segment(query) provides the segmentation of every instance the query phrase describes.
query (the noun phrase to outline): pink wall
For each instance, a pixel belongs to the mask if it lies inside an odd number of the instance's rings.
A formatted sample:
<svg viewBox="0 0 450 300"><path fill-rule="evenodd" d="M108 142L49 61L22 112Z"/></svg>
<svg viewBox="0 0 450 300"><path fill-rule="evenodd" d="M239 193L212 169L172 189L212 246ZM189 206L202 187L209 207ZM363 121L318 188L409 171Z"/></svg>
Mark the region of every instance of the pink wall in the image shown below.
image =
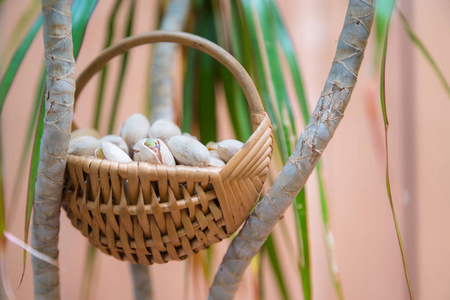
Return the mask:
<svg viewBox="0 0 450 300"><path fill-rule="evenodd" d="M392 191L406 248L416 299L450 299L450 258L449 214L450 210L450 161L446 154L450 153L449 124L450 101L430 67L415 47L408 41L397 17L392 22L387 74L387 96L390 125L389 135ZM323 157L324 173L329 201L332 230L335 236L338 265L346 299L406 299L407 289L402 270L402 263L385 187L383 124L379 105L377 79L373 75L372 55L373 39L360 72L360 79L339 129ZM313 107L321 91L332 61L347 4L345 0L331 1L279 1L283 13L297 49L310 106ZM21 193L13 195L13 186L36 86L36 79L43 63L41 32L26 57L9 94L2 116L2 131L4 144L5 192L9 230L18 237L23 237L26 179L22 180ZM450 3L444 0L427 1L416 0L412 10L414 29L439 64L446 78L450 80L450 62L448 58L450 21L447 16ZM317 188L317 180L313 174L307 186L314 299L337 299L329 275ZM80 299L80 286L87 243L78 232L74 230L63 212L61 219L60 252L62 299ZM151 266L156 299L206 299L207 286L201 276L190 271L185 279L185 262ZM99 253L90 299L130 299L132 294L128 265ZM130 68L123 94L127 96L127 105L120 108L118 125L131 113L141 111L144 107L149 61L149 47L134 49L130 57ZM76 68L81 71L102 48L107 17L113 2L101 0L91 20ZM30 1L5 0L0 9L0 51L4 51L6 43L20 15ZM301 299L301 286L293 255L297 251L284 244L278 226L276 238L281 246L282 266L286 273L287 285L293 298ZM407 119L412 119L415 151L416 193L412 197L406 183L408 162L402 160L409 152L403 147L408 130L404 124ZM97 83L91 83L86 88L76 108L75 119L79 125L88 127ZM153 27L157 1L139 1L134 33L148 31ZM7 248L8 277L15 289L20 278L22 251L10 243ZM16 292L18 299L32 299L32 273L29 259L23 285ZM248 269L236 299L254 299L252 272ZM266 264L265 287L267 299L279 299L271 272ZM291 208L285 218L292 245L296 245ZM414 73L405 74L404 52L411 53L414 65ZM403 98L409 89L417 102L412 114L405 113L412 100ZM226 241L216 248L215 271L228 243ZM410 200L416 198L416 214L412 216ZM112 63L111 74L117 73L118 61ZM229 132L224 124L220 137L226 137ZM189 283L188 295L184 294L186 279ZM111 98L114 89L107 89L107 97ZM404 86L405 75L412 83ZM400 5L406 5L408 1L400 1ZM373 90L375 99L369 98ZM123 34L119 29L117 39ZM110 111L108 102L104 109ZM303 126L299 118L299 130Z"/></svg>

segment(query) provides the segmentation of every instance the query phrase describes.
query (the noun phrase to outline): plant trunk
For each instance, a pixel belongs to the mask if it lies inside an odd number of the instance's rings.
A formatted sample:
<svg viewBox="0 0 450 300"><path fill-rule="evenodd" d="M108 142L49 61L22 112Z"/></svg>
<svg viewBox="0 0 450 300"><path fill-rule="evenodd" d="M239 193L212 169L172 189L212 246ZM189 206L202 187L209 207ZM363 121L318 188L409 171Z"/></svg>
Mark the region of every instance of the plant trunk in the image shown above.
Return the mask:
<svg viewBox="0 0 450 300"><path fill-rule="evenodd" d="M152 287L151 280L149 272L149 267L144 265L132 264L130 262L130 266L133 279L133 287L135 298L135 300L153 300L152 291Z"/></svg>
<svg viewBox="0 0 450 300"><path fill-rule="evenodd" d="M152 91L152 109L151 122L162 119L173 121L174 117L173 108L173 78L172 74L175 51L177 45L172 43L159 43L155 45L155 50L153 60L152 77L151 81ZM161 23L161 30L176 31L182 31L185 26L186 18L190 4L190 0L171 0L169 3ZM133 285L136 300L149 300L153 299L152 294L152 288L149 267L141 265L130 264L131 271L133 279Z"/></svg>
<svg viewBox="0 0 450 300"><path fill-rule="evenodd" d="M75 87L75 62L73 56L72 27L70 0L42 0L43 28L45 55L45 60L47 72L46 82L44 130L40 150L40 159L38 169L38 174L35 186L35 195L34 199L31 238L31 244L33 248L55 259L58 259L58 241L60 208L66 162L66 154L69 141L73 112L73 107ZM59 278L59 272L58 268L33 256L32 261L34 280L34 289L35 299L60 299Z"/></svg>
<svg viewBox="0 0 450 300"><path fill-rule="evenodd" d="M254 212L250 215L242 229L229 247L218 270L210 290L209 299L233 299L245 270L252 259L257 253L276 224L304 186L340 122L357 80L357 75L363 59L364 51L370 32L374 15L374 6L371 0L350 0L343 29L340 36L334 61L321 96L307 126L300 136L299 140L293 153L268 192L255 208Z"/></svg>
<svg viewBox="0 0 450 300"><path fill-rule="evenodd" d="M162 119L172 121L174 120L173 99L173 65L177 44L171 43L159 43L155 45L153 61L151 85L152 89L152 93L151 122ZM189 0L171 0L162 19L160 29L170 31L183 31L185 24L191 1Z"/></svg>

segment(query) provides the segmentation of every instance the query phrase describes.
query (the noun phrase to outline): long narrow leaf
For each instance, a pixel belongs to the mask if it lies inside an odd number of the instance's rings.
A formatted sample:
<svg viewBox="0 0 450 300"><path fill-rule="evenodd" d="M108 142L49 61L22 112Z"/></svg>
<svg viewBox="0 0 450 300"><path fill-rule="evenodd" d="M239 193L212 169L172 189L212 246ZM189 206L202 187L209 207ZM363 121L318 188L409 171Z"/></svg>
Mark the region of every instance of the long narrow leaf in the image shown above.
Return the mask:
<svg viewBox="0 0 450 300"><path fill-rule="evenodd" d="M29 31L19 46L9 64L4 75L1 80L0 85L0 115L9 90L17 72L21 64L23 59L29 48L37 33L41 27L43 21L42 16L39 16L33 24Z"/></svg>
<svg viewBox="0 0 450 300"><path fill-rule="evenodd" d="M414 32L408 22L406 18L401 11L397 7L397 11L400 17L400 19L404 28L411 40L417 47L424 56L438 77L440 81L448 96L450 97L450 86L439 67L425 46Z"/></svg>
<svg viewBox="0 0 450 300"><path fill-rule="evenodd" d="M114 126L119 105L121 92L122 90L126 71L128 64L128 52L125 52L122 56L121 64L120 68L119 75L116 85L116 90L115 90L113 103L109 119L108 131L109 135L113 133ZM133 21L135 12L136 0L131 0L130 3L126 25L126 28L124 37L127 37L131 35L133 28Z"/></svg>
<svg viewBox="0 0 450 300"><path fill-rule="evenodd" d="M191 48L187 50L186 59L186 69L184 73L183 94L183 100L182 125L181 127L183 132L192 132L192 128L194 109L195 104L194 99L196 98L195 94L194 83L197 77L196 70L195 66L197 65L198 56L199 52Z"/></svg>
<svg viewBox="0 0 450 300"><path fill-rule="evenodd" d="M216 61L208 55L200 53L198 57L197 72L198 76L194 83L196 88L197 100L198 118L200 134L200 140L203 144L217 140L216 119L215 109L216 105L216 99L214 87L214 82L217 71L217 61ZM198 16L195 27L194 33L203 37L211 41L216 42L217 38L215 31L215 23L213 13L212 5L210 1L198 2Z"/></svg>
<svg viewBox="0 0 450 300"><path fill-rule="evenodd" d="M249 29L255 29L256 39L261 57L262 57L259 72L265 76L267 90L268 100L272 105L266 105L266 109L273 110L272 116L276 116L272 120L276 125L274 135L283 154L283 163L287 162L287 158L291 153L292 149L290 141L296 139L295 132L295 125L291 111L290 102L288 98L283 80L283 74L280 65L281 65L280 54L277 47L279 42L284 52L289 51L287 42L288 38L287 33L277 14L277 9L275 5L269 1L251 2L243 1L243 5L249 24ZM305 193L302 191L297 197L294 203L294 211L296 223L297 238L299 250L299 269L301 274L303 289L303 294L305 299L311 299L311 281L309 251L309 240L308 235ZM297 90L299 101L303 101L302 106L304 115L308 114L299 71L291 66L291 72L297 71L295 79L298 86ZM297 64L294 56L290 55L288 62ZM280 42L278 40L280 34L284 34L284 40ZM289 112L288 116L285 115Z"/></svg>
<svg viewBox="0 0 450 300"><path fill-rule="evenodd" d="M220 65L220 79L223 84L229 113L235 134L237 139L243 141L247 140L251 134L251 125L248 105L243 92L237 81L232 75L224 66ZM216 30L218 38L219 45L226 49L233 54L236 59L242 63L243 59L242 52L242 32L237 29L240 21L236 16L232 14L231 31L230 37L232 49L228 49L226 33L227 31L224 27L223 15L218 2L213 1L214 7L214 13Z"/></svg>
<svg viewBox="0 0 450 300"><path fill-rule="evenodd" d="M87 247L85 262L81 286L81 295L80 299L89 299L90 292L92 288L92 281L94 280L93 276L95 263L96 259L97 249L93 246L89 244Z"/></svg>
<svg viewBox="0 0 450 300"><path fill-rule="evenodd" d="M104 94L108 71L108 66L105 66L101 72L99 85L97 94L97 98L95 111L94 115L93 128L99 130L100 120L100 115L104 97ZM104 45L104 49L108 47L112 44L113 36L114 38L115 26L116 20L120 5L122 2L122 0L116 0L112 10L108 19L108 30L106 40Z"/></svg>
<svg viewBox="0 0 450 300"><path fill-rule="evenodd" d="M275 244L273 238L273 234L274 233L270 234L265 243L265 247L267 251L268 257L272 268L274 272L274 275L278 284L279 290L283 299L288 300L286 299L290 299L285 283L286 282L283 277L283 275L278 258L279 256L277 252Z"/></svg>
<svg viewBox="0 0 450 300"><path fill-rule="evenodd" d="M13 193L14 195L18 194L20 189L25 169L29 163L28 159L30 151L33 147L34 140L36 132L37 123L39 118L43 100L42 95L44 91L45 87L45 73L46 75L45 67L43 67L40 77L38 90L37 91L31 115L31 119L29 121L27 133L24 142L24 146L22 150L21 158L17 174L14 182ZM14 216L17 207L20 201L13 201L10 206L9 211L9 216ZM27 241L27 237L23 240Z"/></svg>
<svg viewBox="0 0 450 300"><path fill-rule="evenodd" d="M4 207L3 186L3 166L2 145L1 132L1 128L0 131L0 252L3 254L5 251L6 243L6 239L4 233L6 229L5 211Z"/></svg>
<svg viewBox="0 0 450 300"><path fill-rule="evenodd" d="M318 178L319 191L321 207L323 226L324 224L324 231L327 253L330 271L332 276L333 283L338 297L340 299L344 299L338 265L337 262L335 245L334 240L334 236L331 230L331 226L329 220L329 216L327 198L324 182L322 175L321 165L319 161L316 167Z"/></svg>
<svg viewBox="0 0 450 300"><path fill-rule="evenodd" d="M390 181L389 176L389 166L388 143L388 133L389 123L387 114L386 101L386 94L385 90L386 84L385 80L386 78L386 60L388 43L389 29L392 12L395 2L395 0L385 0L385 5L388 6L390 5L390 11L385 15L380 16L386 21L378 23L380 26L384 26L384 39L382 57L381 63L380 84L380 100L382 109L383 117L385 128L385 134L386 168L386 187L390 205L393 218L395 226L403 263L405 276L407 282L410 299L412 300L413 296L405 254L400 231L398 224L392 197Z"/></svg>
<svg viewBox="0 0 450 300"><path fill-rule="evenodd" d="M5 44L5 49L2 50L0 61L0 73L3 74L4 68L18 47L20 42L28 31L34 21L39 14L41 10L41 1L37 0L32 0L22 15L19 17L13 30L10 38Z"/></svg>

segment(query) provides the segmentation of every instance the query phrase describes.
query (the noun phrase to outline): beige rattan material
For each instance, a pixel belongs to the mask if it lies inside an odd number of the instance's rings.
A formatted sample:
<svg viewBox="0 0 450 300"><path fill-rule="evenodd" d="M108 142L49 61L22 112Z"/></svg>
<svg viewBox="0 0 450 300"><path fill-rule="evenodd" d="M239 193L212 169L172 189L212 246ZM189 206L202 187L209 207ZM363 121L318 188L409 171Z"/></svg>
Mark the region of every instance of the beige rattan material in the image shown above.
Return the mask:
<svg viewBox="0 0 450 300"><path fill-rule="evenodd" d="M187 33L161 32L156 31L125 39L118 44L106 50L81 74L77 83L77 96L89 79L113 57L135 46L153 42L175 42L198 49L209 54L225 65L234 75L246 94L252 113L254 132L241 150L222 168L213 167L201 168L197 167L154 165L140 162L120 163L92 158L73 156L68 156L63 206L74 227L80 230L96 248L119 259L142 264L164 263L170 260L180 260L230 236L245 221L259 196L268 173L272 150L272 130L269 118L262 109L258 93L247 73L235 59L220 47L202 38Z"/></svg>

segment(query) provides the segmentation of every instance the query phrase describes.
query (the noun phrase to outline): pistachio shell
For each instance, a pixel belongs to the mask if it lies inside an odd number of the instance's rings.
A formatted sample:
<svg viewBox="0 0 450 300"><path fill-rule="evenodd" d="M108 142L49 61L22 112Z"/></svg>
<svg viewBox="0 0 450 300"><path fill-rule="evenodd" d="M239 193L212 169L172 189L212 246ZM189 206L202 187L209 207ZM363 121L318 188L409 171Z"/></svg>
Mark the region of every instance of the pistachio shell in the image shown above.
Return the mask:
<svg viewBox="0 0 450 300"><path fill-rule="evenodd" d="M191 138L180 135L171 138L168 143L169 148L176 160L179 164L192 166L205 167L209 165L210 157L209 151L204 145L197 141Z"/></svg>
<svg viewBox="0 0 450 300"><path fill-rule="evenodd" d="M220 159L220 157L217 150L210 150L210 157L213 158L213 157L219 159Z"/></svg>
<svg viewBox="0 0 450 300"><path fill-rule="evenodd" d="M94 155L94 152L96 148L100 147L101 143L95 138L90 136L79 136L72 139L69 143L68 150L68 154L83 156L84 155L89 156Z"/></svg>
<svg viewBox="0 0 450 300"><path fill-rule="evenodd" d="M102 147L100 147L96 149L95 152L94 157L97 158L102 159L106 159L106 158L103 152Z"/></svg>
<svg viewBox="0 0 450 300"><path fill-rule="evenodd" d="M181 131L179 127L174 123L170 121L164 120L158 120L153 123L148 132L148 136L151 138L155 139L159 139L163 140L166 144L173 136L181 135Z"/></svg>
<svg viewBox="0 0 450 300"><path fill-rule="evenodd" d="M217 144L218 143L211 141L207 143L206 146L208 149L208 150L212 151L213 150L217 150Z"/></svg>
<svg viewBox="0 0 450 300"><path fill-rule="evenodd" d="M126 153L129 154L129 150L127 145L125 141L120 136L116 135L108 135L99 139L100 142L109 142L117 146Z"/></svg>
<svg viewBox="0 0 450 300"><path fill-rule="evenodd" d="M154 139L148 138L150 139L143 139L137 142L133 148L134 152L134 157L132 158L136 161L140 161L147 162L152 164L156 164L175 165L175 161L173 156L169 149L163 141L159 139Z"/></svg>
<svg viewBox="0 0 450 300"><path fill-rule="evenodd" d="M197 137L192 135L188 133L182 133L182 135L196 140L198 141L198 138Z"/></svg>
<svg viewBox="0 0 450 300"><path fill-rule="evenodd" d="M123 150L111 143L107 142L102 142L101 145L101 150L105 158L106 159L111 161L120 162L130 162L132 161L130 157ZM97 157L100 153L100 151L98 148L96 152Z"/></svg>
<svg viewBox="0 0 450 300"><path fill-rule="evenodd" d="M99 137L100 139L100 135L98 131L92 128L80 128L82 129L77 129L71 132L71 135L70 140L71 140L79 136L91 136L98 139Z"/></svg>
<svg viewBox="0 0 450 300"><path fill-rule="evenodd" d="M127 145L129 150L128 153L132 153L132 147L140 140L147 137L148 131L150 127L150 123L144 115L140 114L133 114L125 120L119 131L119 135L123 138Z"/></svg>
<svg viewBox="0 0 450 300"><path fill-rule="evenodd" d="M226 163L231 160L231 159L241 148L245 144L241 142L233 139L229 139L219 142L217 146L217 150L220 158Z"/></svg>
<svg viewBox="0 0 450 300"><path fill-rule="evenodd" d="M226 166L225 165L225 164L221 159L211 156L210 159L209 166L220 167Z"/></svg>

